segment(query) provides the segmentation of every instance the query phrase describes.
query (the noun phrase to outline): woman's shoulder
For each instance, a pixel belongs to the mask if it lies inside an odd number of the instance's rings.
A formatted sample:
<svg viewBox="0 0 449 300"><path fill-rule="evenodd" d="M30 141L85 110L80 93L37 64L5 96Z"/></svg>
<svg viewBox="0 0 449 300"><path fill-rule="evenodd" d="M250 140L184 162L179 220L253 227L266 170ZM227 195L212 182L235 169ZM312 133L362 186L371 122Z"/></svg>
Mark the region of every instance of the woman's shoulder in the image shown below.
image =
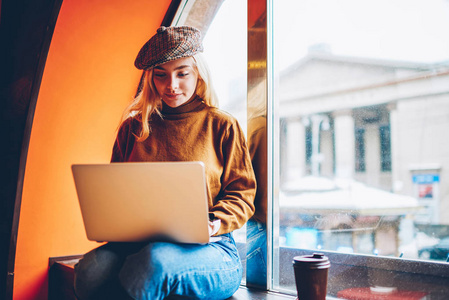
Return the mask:
<svg viewBox="0 0 449 300"><path fill-rule="evenodd" d="M119 127L121 131L122 130L127 130L137 127L135 126L140 126L140 120L139 116L129 116L128 118L123 121L122 122Z"/></svg>
<svg viewBox="0 0 449 300"><path fill-rule="evenodd" d="M227 123L234 124L238 123L236 118L234 116L227 112L216 107L209 107L207 108L208 112L208 115L214 119L218 121L224 122Z"/></svg>
<svg viewBox="0 0 449 300"><path fill-rule="evenodd" d="M126 119L119 125L118 131L118 135L119 139L121 137L130 135L131 133L135 134L141 130L141 124L140 119L136 116L131 116Z"/></svg>
<svg viewBox="0 0 449 300"><path fill-rule="evenodd" d="M225 136L244 136L242 127L240 125L236 117L225 111L218 108L212 107L208 107L208 114L209 122L212 126L217 134Z"/></svg>

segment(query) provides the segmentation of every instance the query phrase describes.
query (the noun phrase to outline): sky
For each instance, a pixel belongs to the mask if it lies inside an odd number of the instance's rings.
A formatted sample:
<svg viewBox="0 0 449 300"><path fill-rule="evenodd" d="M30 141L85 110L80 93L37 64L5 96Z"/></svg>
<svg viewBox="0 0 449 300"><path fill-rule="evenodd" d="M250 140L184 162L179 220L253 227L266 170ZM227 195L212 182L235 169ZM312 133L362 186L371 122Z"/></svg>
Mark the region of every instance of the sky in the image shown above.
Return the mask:
<svg viewBox="0 0 449 300"><path fill-rule="evenodd" d="M275 49L282 65L286 64L305 55L309 46L314 44L323 43L329 44L335 54L426 62L449 60L449 0L273 0L274 35ZM235 59L240 59L234 55L236 49L235 45L246 43L246 5L246 1L238 0L225 0L205 40L211 51L224 50ZM234 45L229 46L231 40Z"/></svg>
<svg viewBox="0 0 449 300"><path fill-rule="evenodd" d="M449 59L449 0L443 0L299 0L275 0L274 5L275 47L281 68L297 58L304 56L309 46L314 44L323 43L328 44L334 54L363 57L422 62L437 62Z"/></svg>
<svg viewBox="0 0 449 300"><path fill-rule="evenodd" d="M318 44L326 44L332 53L338 55L427 63L449 62L449 0L272 0L273 6L274 57L275 69L280 71L305 56L310 46ZM230 97L230 86L235 78L246 78L247 36L246 0L225 0L204 39L205 53L219 97L225 101Z"/></svg>

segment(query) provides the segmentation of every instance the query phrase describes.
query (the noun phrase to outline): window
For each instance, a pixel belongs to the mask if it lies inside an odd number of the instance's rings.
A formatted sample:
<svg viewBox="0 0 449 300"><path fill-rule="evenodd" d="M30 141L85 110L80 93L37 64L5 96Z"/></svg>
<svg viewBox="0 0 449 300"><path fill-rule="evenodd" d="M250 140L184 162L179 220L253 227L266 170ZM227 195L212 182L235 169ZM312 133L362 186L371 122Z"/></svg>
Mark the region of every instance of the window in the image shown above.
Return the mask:
<svg viewBox="0 0 449 300"><path fill-rule="evenodd" d="M267 228L273 235L268 238L268 289L294 294L295 289L291 261L294 256L319 251L329 256L332 264L328 288L329 295L335 297L351 292L350 288L382 286L391 291L396 289L435 299L446 299L448 294L449 267L445 262L449 253L446 243L449 232L449 182L443 178L449 178L449 144L446 138L449 126L449 35L445 32L449 26L449 0L301 0L267 1L268 10L264 11L262 1L250 1L226 0L219 8L208 29L205 41L206 53L220 97L221 107L237 117L245 129L249 127L252 110L260 106L268 126L268 196L273 205ZM268 44L260 44L247 50L247 40L254 46L254 39L261 35L267 37ZM246 243L244 230L236 236L239 243ZM254 94L263 102L268 98L267 103L254 103ZM242 257L245 262L245 250L241 250ZM251 30L245 34L249 22Z"/></svg>
<svg viewBox="0 0 449 300"><path fill-rule="evenodd" d="M209 67L213 86L217 94L220 109L229 113L237 119L243 131L247 133L247 105L246 101L247 95L247 33L246 29L247 15L247 8L246 3L239 0L221 0L211 1L205 0L187 1L183 0L174 23L176 25L190 25L199 28L203 34L204 57ZM234 238L239 245L242 257L245 258L246 227L234 232Z"/></svg>
<svg viewBox="0 0 449 300"><path fill-rule="evenodd" d="M449 212L445 208L449 203L449 184L439 179L449 175L448 144L445 137L449 127L449 37L445 31L449 26L449 2L444 0L419 1L391 0L371 1L341 0L272 1L273 42L274 54L274 93L275 113L282 122L282 131L274 131L275 139L279 134L279 144L274 146L282 156L279 166L278 185L278 208L274 207L275 231L279 233L276 257L274 287L285 292L295 292L288 259L282 256L321 251L333 257L341 279L330 279L330 295L336 297L355 286L368 288L376 285L422 293L441 300L448 292L442 281L424 284L417 274L448 259L449 248L444 245L449 235ZM418 276L406 284L397 272L403 267ZM384 273L377 276L372 268L381 268ZM295 157L298 153L304 156L299 160Z"/></svg>
<svg viewBox="0 0 449 300"><path fill-rule="evenodd" d="M245 3L238 0L226 0L222 4L215 16L213 21L210 25L204 38L204 55L208 63L210 69L212 80L218 96L220 109L224 110L236 117L245 134L247 131L247 106L246 102L247 84L246 76L247 66L247 32L241 28L245 28L247 12ZM234 232L235 241L243 245L246 240L246 227ZM233 22L229 22L229 16L232 16Z"/></svg>

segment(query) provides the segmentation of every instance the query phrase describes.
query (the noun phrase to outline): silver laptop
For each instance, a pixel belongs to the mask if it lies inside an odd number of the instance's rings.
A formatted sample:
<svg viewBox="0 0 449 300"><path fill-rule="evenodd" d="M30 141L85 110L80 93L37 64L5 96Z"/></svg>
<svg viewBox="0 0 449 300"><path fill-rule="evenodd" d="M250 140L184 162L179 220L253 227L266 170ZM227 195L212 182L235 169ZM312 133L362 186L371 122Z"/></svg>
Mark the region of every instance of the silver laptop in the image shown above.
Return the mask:
<svg viewBox="0 0 449 300"><path fill-rule="evenodd" d="M205 170L202 162L155 162L151 163L122 163L100 164L78 164L72 165L72 170L86 233L88 239L93 241L124 242L151 240L165 240L183 243L205 243L209 242L208 225L208 205L206 189Z"/></svg>

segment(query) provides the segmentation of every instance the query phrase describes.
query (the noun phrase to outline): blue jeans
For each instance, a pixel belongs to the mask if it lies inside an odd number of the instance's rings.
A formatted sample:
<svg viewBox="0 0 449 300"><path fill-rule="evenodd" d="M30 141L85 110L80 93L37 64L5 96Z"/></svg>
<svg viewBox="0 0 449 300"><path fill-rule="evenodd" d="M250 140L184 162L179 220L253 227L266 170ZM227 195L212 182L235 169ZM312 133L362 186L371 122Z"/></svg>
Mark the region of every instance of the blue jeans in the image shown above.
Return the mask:
<svg viewBox="0 0 449 300"><path fill-rule="evenodd" d="M246 225L247 234L247 238L246 277L246 282L247 286L265 289L267 288L267 234L266 225L258 222L250 218Z"/></svg>
<svg viewBox="0 0 449 300"><path fill-rule="evenodd" d="M239 287L242 275L242 267L236 246L231 234L225 234L220 241L204 244L182 244L163 242L129 243L109 243L99 247L87 253L75 267L75 293L79 299L149 299L154 300L174 296L198 299L225 299L231 297Z"/></svg>

